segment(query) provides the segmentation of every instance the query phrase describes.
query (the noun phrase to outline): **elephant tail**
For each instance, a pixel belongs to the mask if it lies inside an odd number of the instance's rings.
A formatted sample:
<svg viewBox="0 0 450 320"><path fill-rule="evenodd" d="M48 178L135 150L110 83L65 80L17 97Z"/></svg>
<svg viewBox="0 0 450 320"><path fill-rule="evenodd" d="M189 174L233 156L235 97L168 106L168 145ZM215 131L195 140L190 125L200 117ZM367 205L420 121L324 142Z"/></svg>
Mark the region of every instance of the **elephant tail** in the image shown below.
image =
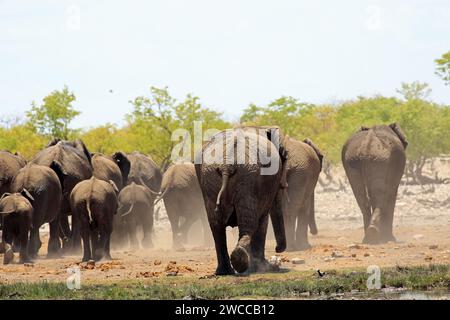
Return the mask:
<svg viewBox="0 0 450 320"><path fill-rule="evenodd" d="M164 198L164 196L168 190L170 188L168 187L161 193L159 193L159 194L155 200L154 205L155 205Z"/></svg>
<svg viewBox="0 0 450 320"><path fill-rule="evenodd" d="M122 217L126 216L132 212L134 207L134 203L132 203L128 211L127 211L122 214L121 213L121 217Z"/></svg>
<svg viewBox="0 0 450 320"><path fill-rule="evenodd" d="M96 223L93 218L92 213L90 206L90 199L87 199L86 203L86 207L88 215L89 221L89 226L91 230L97 229L95 228L97 227Z"/></svg>
<svg viewBox="0 0 450 320"><path fill-rule="evenodd" d="M230 175L230 173L227 168L222 172L222 184L219 192L217 196L216 203L215 212L218 213L220 209L221 199L223 192L226 190L228 183Z"/></svg>

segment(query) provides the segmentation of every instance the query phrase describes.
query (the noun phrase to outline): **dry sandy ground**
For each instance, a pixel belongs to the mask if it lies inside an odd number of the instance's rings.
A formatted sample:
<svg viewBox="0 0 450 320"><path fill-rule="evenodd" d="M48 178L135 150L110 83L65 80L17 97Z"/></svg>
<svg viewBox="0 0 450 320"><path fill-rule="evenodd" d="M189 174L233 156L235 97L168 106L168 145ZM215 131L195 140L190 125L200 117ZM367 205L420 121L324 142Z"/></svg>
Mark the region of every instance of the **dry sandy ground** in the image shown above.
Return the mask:
<svg viewBox="0 0 450 320"><path fill-rule="evenodd" d="M318 187L316 198L316 213L319 232L318 236L310 236L310 241L313 246L310 250L280 254L283 267L295 270L315 270L365 268L371 265L383 266L437 264L450 264L450 185L435 185L434 192L427 192L428 188L423 189L419 186L400 187L395 215L394 230L398 242L372 246L360 244L363 236L362 217L349 187L345 191L333 192L324 192ZM196 229L191 231L191 244L183 251L175 251L171 249L171 230L162 207L161 217L156 227L155 243L157 249L146 251L112 251L113 261L96 264L93 269L81 264L81 275L84 283L93 282L97 283L114 282L119 280L164 277L171 271L178 271L178 276L197 278L213 274L216 266L215 251L211 248L201 246L201 232L199 223ZM79 264L81 256L69 256L59 259L45 259L46 247L42 247L39 258L31 267L17 264L0 265L0 284L19 281L66 281L68 267ZM275 242L269 232L266 253L268 258L274 255ZM236 240L232 232L229 232L229 248L231 251ZM292 264L292 258L304 259L304 264ZM47 238L44 233L43 240ZM175 266L170 262L176 262Z"/></svg>

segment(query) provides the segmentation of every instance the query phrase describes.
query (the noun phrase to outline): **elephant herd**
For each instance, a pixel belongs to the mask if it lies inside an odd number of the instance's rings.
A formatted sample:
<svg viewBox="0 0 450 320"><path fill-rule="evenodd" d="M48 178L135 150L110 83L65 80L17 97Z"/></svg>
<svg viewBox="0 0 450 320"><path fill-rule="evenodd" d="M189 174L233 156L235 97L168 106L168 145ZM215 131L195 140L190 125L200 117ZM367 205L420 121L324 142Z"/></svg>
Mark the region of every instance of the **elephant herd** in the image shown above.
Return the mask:
<svg viewBox="0 0 450 320"><path fill-rule="evenodd" d="M212 234L216 250L218 275L273 270L274 266L268 263L264 254L267 229L270 215L276 241L276 252L303 250L311 247L308 241L308 228L312 234L318 233L315 221L314 192L322 166L323 155L317 146L308 139L301 141L283 135L277 127L255 127L245 126L219 132L203 144L202 151L196 155L195 162L176 162L163 172L151 158L138 152L128 154L117 152L111 156L98 153L91 154L81 140L72 142L54 139L29 162L18 154L0 151L0 217L2 221L2 249L5 263L10 263L18 250L21 263L31 262L36 257L40 247L39 228L49 222L48 257L84 251L82 261L111 259L110 246L116 243L137 248L153 248L154 205L163 200L172 230L173 248L180 248L187 243L187 233L195 221L202 222L204 242L209 243ZM408 143L398 124L363 127L349 138L342 150L342 162L363 217L365 234L363 242L373 244L395 240L392 228L396 195L406 162L405 150ZM230 256L227 247L226 230L227 226L238 227L238 241ZM270 161L261 156L269 149ZM267 169L272 166L278 169L267 175ZM240 146L239 138L243 136L247 142ZM138 237L138 229L142 229L143 237Z"/></svg>

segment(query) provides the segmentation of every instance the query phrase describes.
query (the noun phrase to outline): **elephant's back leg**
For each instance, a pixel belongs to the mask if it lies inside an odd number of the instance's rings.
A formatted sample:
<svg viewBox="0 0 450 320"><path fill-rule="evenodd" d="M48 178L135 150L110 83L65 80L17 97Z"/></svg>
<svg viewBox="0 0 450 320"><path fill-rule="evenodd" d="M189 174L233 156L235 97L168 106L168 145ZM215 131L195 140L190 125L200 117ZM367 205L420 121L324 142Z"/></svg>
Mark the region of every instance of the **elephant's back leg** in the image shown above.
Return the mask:
<svg viewBox="0 0 450 320"><path fill-rule="evenodd" d="M396 240L393 234L393 223L395 206L397 197L398 189L404 170L405 165L396 161L393 162L395 163L391 163L388 168L387 183L385 189L386 194L385 199L385 203L384 212L381 221L381 227L380 234L382 242L392 241L396 241Z"/></svg>
<svg viewBox="0 0 450 320"><path fill-rule="evenodd" d="M234 206L236 213L238 229L239 229L239 239L237 244L231 255L231 262L235 270L241 273L246 271L250 267L252 250L251 247L254 233L257 231L262 213L258 211L258 203L257 198L253 195L238 193L235 200Z"/></svg>
<svg viewBox="0 0 450 320"><path fill-rule="evenodd" d="M218 265L216 269L216 275L227 275L235 273L231 265L227 247L226 226L220 222L215 211L215 202L206 198L205 201L205 206L207 213L209 224L213 237L215 246L216 254Z"/></svg>
<svg viewBox="0 0 450 320"><path fill-rule="evenodd" d="M362 164L355 168L350 167L344 164L345 171L351 187L356 200L361 212L362 212L364 225L364 230L366 230L370 224L371 214L371 206L367 191L367 187L365 183L365 179L362 173Z"/></svg>
<svg viewBox="0 0 450 320"><path fill-rule="evenodd" d="M176 195L172 193L167 193L163 200L166 211L171 227L172 231L172 235L173 247L176 248L183 247L178 239L180 231L179 221L180 219L179 214L180 216L180 210L177 199L176 200Z"/></svg>
<svg viewBox="0 0 450 320"><path fill-rule="evenodd" d="M308 218L309 212L307 212L305 206L308 197L307 195L309 186L307 176L304 172L293 172L288 177L288 199L284 199L285 210L284 210L286 238L287 242L287 250L290 251L301 250L305 245L305 237L307 243L307 238Z"/></svg>

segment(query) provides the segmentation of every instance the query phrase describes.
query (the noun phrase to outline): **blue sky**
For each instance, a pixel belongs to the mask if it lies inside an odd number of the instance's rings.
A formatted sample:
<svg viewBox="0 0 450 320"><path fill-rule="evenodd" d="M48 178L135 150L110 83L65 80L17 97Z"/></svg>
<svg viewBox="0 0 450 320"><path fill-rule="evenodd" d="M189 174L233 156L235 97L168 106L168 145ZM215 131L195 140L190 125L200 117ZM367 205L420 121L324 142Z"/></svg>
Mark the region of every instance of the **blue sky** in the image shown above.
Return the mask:
<svg viewBox="0 0 450 320"><path fill-rule="evenodd" d="M39 102L46 94L67 84L78 98L75 107L83 112L74 122L74 127L88 127L108 122L121 124L125 114L131 111L130 99L148 92L149 86L168 86L171 94L181 100L188 92L198 95L203 104L224 113L228 119L235 120L249 103L264 104L282 95L291 95L304 101L316 103L334 102L359 96L377 94L394 95L401 82L425 81L433 88L432 100L450 105L450 89L434 73L434 60L450 49L450 0L402 0L380 1L349 0L337 1L195 0L109 1L17 0L0 0L0 114L19 115L28 109L32 100Z"/></svg>

